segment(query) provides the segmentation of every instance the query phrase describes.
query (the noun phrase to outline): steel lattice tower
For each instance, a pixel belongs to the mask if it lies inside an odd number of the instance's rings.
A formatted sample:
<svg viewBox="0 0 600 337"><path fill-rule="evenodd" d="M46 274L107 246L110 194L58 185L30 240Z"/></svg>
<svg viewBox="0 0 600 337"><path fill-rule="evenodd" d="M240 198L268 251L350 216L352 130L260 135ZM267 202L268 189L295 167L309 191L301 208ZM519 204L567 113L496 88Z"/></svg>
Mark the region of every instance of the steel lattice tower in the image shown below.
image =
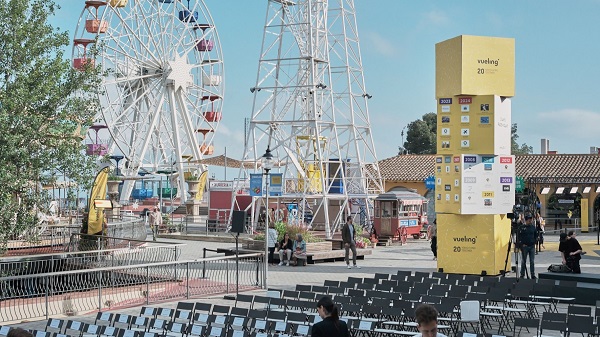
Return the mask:
<svg viewBox="0 0 600 337"><path fill-rule="evenodd" d="M307 219L302 214L311 213L313 226L323 224L328 236L332 236L346 214L352 214L351 203L366 205L370 195L381 192L382 186L372 140L366 102L368 95L365 91L352 1L341 1L328 8L328 0L302 0L295 2L279 0L269 0L256 84L251 90L255 94L244 161L255 162L254 170L260 172L259 161L268 146L279 163L279 169L283 174L284 193L279 199L279 203L297 203L299 214L298 222Z"/></svg>
<svg viewBox="0 0 600 337"><path fill-rule="evenodd" d="M336 124L342 157L346 163L346 180L347 192L352 208L352 213L361 212L363 221L370 218L372 197L384 192L383 182L379 170L376 153L372 136L367 102L372 96L366 91L355 11L354 0L330 0L328 11L328 39Z"/></svg>

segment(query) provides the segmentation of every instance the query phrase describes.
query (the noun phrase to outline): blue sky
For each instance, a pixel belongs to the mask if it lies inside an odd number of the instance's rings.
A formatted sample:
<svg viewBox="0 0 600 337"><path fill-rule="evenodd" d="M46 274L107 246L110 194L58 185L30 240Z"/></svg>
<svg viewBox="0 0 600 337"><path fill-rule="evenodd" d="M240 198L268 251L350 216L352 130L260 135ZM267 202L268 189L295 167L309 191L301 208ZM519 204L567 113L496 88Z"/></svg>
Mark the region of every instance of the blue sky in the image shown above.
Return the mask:
<svg viewBox="0 0 600 337"><path fill-rule="evenodd" d="M518 123L520 141L533 146L535 154L540 152L540 138L550 138L550 149L563 153L589 153L589 146L600 146L599 132L600 126L600 63L599 59L600 51L600 0L560 1L556 0L536 1L511 0L493 1L439 0L435 1L355 0L367 90L373 97L369 102L369 109L378 157L382 159L396 155L401 142L400 131L404 126L428 112L435 111L435 44L461 34L506 37L516 38L516 95L513 100L512 121ZM220 35L224 57L226 89L223 118L215 139L215 154L223 153L226 146L229 156L240 158L242 154L244 118L249 117L253 97L249 90L255 83L267 0L206 0ZM84 1L64 0L59 2L62 7L50 22L74 34Z"/></svg>

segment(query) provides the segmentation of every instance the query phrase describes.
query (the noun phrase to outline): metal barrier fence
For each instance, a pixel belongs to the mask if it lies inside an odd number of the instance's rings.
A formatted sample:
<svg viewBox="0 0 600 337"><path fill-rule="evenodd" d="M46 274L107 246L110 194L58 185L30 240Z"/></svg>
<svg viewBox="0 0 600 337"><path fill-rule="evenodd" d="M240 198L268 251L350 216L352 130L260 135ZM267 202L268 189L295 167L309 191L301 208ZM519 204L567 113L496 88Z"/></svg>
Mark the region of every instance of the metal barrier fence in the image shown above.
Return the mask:
<svg viewBox="0 0 600 337"><path fill-rule="evenodd" d="M0 276L30 275L63 271L104 267L110 267L123 266L147 263L166 262L176 261L180 255L180 247L185 244L170 244L164 245L146 247L144 246L134 246L127 248L88 251L37 255L28 257L6 257L0 258Z"/></svg>
<svg viewBox="0 0 600 337"><path fill-rule="evenodd" d="M8 247L7 256L16 256L53 253L67 250L66 247L73 247L73 234L78 238L81 236L80 231L82 226L76 225L52 225L48 226L40 226L30 230L27 234L8 242ZM146 239L147 235L145 224L143 219L136 217L128 217L124 216L119 218L120 222L108 223L108 236L115 239L109 241L115 247L125 247L132 240L142 241ZM91 247L86 250L96 249L100 246L96 246L96 248ZM117 240L119 237L122 241Z"/></svg>
<svg viewBox="0 0 600 337"><path fill-rule="evenodd" d="M264 286L263 264L265 262L263 253L240 255L237 262L235 256L210 258L195 260L99 268L91 270L81 270L25 276L12 276L0 278L0 321L4 322L35 318L39 318L62 314L72 316L90 312L152 304L171 300L186 299L214 294L256 289ZM236 273L238 282L236 286Z"/></svg>

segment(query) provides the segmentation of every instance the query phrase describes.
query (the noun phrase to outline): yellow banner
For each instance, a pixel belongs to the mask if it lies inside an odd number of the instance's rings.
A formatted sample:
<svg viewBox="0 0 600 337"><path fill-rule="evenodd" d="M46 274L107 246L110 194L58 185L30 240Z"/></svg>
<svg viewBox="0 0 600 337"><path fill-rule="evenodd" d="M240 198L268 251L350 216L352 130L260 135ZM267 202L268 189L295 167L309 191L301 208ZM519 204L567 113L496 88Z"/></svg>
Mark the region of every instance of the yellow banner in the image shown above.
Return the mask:
<svg viewBox="0 0 600 337"><path fill-rule="evenodd" d="M205 171L201 173L199 181L200 181L198 189L198 193L196 195L196 200L202 200L203 194L204 191L206 186L208 175L208 170Z"/></svg>
<svg viewBox="0 0 600 337"><path fill-rule="evenodd" d="M103 209L97 208L94 201L101 199L106 199L107 191L107 184L108 174L110 169L109 167L105 167L98 173L96 177L90 193L90 198L88 202L89 209L88 218L88 230L87 234L100 234L103 229L104 214Z"/></svg>

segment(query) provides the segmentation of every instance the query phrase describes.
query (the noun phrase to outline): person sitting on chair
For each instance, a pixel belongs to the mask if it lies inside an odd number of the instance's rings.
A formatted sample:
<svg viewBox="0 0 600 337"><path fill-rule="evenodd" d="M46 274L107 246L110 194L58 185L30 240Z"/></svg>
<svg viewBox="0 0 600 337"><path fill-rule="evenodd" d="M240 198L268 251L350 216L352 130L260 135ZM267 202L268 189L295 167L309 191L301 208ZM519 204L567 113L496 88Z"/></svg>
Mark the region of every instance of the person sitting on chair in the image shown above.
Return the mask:
<svg viewBox="0 0 600 337"><path fill-rule="evenodd" d="M293 262L294 260L296 266L299 266L301 262L303 264L301 265L306 265L307 256L306 255L306 243L303 239L301 234L299 232L296 236L296 239L293 244Z"/></svg>
<svg viewBox="0 0 600 337"><path fill-rule="evenodd" d="M279 251L280 261L279 265L282 266L284 265L284 256L287 256L287 259L286 266L289 266L289 264L291 257L292 253L293 243L290 239L288 233L284 233L284 237L279 243Z"/></svg>

